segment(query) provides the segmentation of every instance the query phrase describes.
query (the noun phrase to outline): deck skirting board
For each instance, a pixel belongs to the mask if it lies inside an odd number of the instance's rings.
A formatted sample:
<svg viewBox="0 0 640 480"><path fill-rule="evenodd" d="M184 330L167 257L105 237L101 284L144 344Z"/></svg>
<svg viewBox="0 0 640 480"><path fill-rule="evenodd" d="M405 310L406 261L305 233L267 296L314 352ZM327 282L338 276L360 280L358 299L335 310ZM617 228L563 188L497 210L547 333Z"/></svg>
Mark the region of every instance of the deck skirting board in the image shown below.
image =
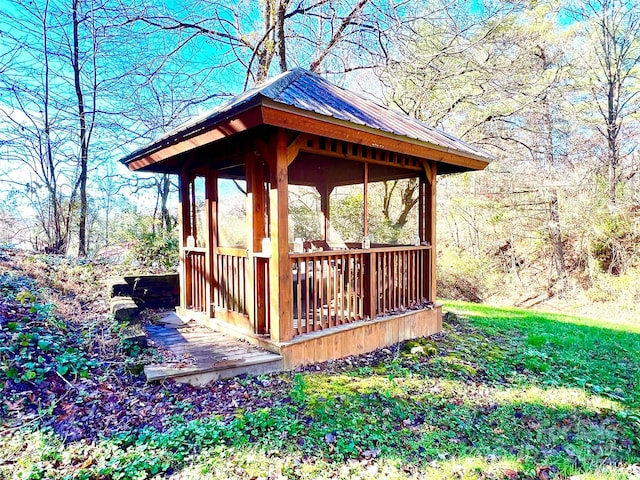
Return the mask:
<svg viewBox="0 0 640 480"><path fill-rule="evenodd" d="M369 321L351 323L325 330L297 336L292 341L279 344L280 353L283 358L283 369L289 370L302 366L369 352L407 340L431 335L442 331L442 308L439 304L434 309L411 311L401 314L379 318Z"/></svg>

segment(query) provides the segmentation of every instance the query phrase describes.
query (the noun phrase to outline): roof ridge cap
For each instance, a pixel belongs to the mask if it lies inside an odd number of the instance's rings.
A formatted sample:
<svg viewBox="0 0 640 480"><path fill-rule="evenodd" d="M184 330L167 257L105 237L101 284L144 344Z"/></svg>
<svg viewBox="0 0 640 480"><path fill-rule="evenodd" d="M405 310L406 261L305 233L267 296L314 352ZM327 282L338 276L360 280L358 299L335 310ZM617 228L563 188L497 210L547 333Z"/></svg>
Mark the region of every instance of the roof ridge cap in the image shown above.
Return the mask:
<svg viewBox="0 0 640 480"><path fill-rule="evenodd" d="M273 100L277 97L290 86L299 79L305 75L312 73L301 67L297 67L284 73L282 78L269 85L263 89L259 89L257 93Z"/></svg>

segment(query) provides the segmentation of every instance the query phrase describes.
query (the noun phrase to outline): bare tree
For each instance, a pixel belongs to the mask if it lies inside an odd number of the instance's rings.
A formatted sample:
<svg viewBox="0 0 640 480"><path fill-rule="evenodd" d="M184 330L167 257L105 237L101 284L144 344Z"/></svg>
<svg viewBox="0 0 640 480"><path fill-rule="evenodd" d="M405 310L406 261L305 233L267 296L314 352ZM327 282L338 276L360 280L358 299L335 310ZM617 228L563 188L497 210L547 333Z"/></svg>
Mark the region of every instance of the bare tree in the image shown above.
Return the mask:
<svg viewBox="0 0 640 480"><path fill-rule="evenodd" d="M278 71L285 71L292 66L304 66L313 71L329 74L340 74L350 71L368 68L384 63L392 36L397 29L393 26L402 21L397 13L398 6L386 0L269 0L262 2L240 2L228 4L210 0L182 4L180 9L171 11L150 10L130 21L145 24L153 30L179 32L187 37L176 35L175 53L195 42L207 41L208 48L219 52L218 62L211 62L210 69L222 66L244 74L244 90L251 84L259 84L272 73L276 58Z"/></svg>
<svg viewBox="0 0 640 480"><path fill-rule="evenodd" d="M87 215L88 211L87 190L88 165L89 161L89 150L93 128L95 124L95 111L97 92L97 60L98 38L94 23L95 18L92 11L81 11L81 0L73 0L71 9L72 15L71 66L73 71L74 89L77 101L77 112L79 147L79 169L78 182L80 202L79 211L78 256L87 256ZM89 90L91 97L92 111L87 111L84 86L81 78L86 60L91 63L90 83ZM80 27L88 24L90 34L86 37L89 43L88 58L81 59L81 39L79 31Z"/></svg>
<svg viewBox="0 0 640 480"><path fill-rule="evenodd" d="M640 11L634 3L623 0L589 0L580 3L580 8L574 10L575 16L585 24L593 55L588 57L589 90L597 105L600 120L597 131L605 141L606 147L604 155L608 190L608 199L610 207L616 204L618 187L637 172L637 167L624 168L624 163L638 145L630 131L633 114L638 112L636 100L640 91L637 75L637 71L640 66Z"/></svg>
<svg viewBox="0 0 640 480"><path fill-rule="evenodd" d="M7 157L22 168L5 171L5 180L21 187L24 194L36 212L39 223L46 237L46 249L55 252L64 252L68 243L74 192L74 165L64 151L66 141L64 119L60 112L60 98L56 91L60 83L57 73L59 66L58 60L52 53L54 49L52 37L57 37L60 32L53 19L49 2L39 3L16 1L11 9L0 13L3 23L12 26L3 32L6 44L2 55L12 52L14 61L6 66L4 74L0 79L0 89L3 101L0 110ZM45 197L40 196L44 189Z"/></svg>

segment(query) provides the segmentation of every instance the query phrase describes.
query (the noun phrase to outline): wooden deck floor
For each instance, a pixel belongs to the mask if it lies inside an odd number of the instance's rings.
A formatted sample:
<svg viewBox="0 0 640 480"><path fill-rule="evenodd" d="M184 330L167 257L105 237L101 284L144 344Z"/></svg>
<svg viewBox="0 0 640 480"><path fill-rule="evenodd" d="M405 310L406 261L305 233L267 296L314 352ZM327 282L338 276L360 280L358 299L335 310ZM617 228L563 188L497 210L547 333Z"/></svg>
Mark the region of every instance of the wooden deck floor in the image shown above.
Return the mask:
<svg viewBox="0 0 640 480"><path fill-rule="evenodd" d="M172 378L180 382L201 385L222 378L228 378L247 373L254 375L282 370L282 357L225 334L213 331L203 326L187 326L151 325L145 327L150 340L165 349L169 350L170 361L162 364L153 364L145 366L144 371L148 381L154 381Z"/></svg>

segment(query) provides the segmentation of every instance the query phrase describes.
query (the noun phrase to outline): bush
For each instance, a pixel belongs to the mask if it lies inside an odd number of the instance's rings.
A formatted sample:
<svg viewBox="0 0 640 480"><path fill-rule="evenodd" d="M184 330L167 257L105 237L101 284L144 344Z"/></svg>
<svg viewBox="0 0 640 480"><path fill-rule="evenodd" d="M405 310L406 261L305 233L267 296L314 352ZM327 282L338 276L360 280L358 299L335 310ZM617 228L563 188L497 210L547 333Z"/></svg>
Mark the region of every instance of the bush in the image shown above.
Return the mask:
<svg viewBox="0 0 640 480"><path fill-rule="evenodd" d="M612 213L607 212L594 219L592 237L590 245L591 255L597 262L602 271L614 275L624 274L629 267L637 263L640 255L637 246L640 239L638 235L632 218L624 212Z"/></svg>
<svg viewBox="0 0 640 480"><path fill-rule="evenodd" d="M131 224L127 225L120 235L126 240L130 247L124 259L124 264L148 271L159 272L168 272L177 270L179 259L179 242L177 228L167 232L159 225L155 224L152 217L141 216L136 218Z"/></svg>
<svg viewBox="0 0 640 480"><path fill-rule="evenodd" d="M178 239L175 230L172 232L159 234L155 233L146 233L139 237L133 244L124 262L151 270L174 271L177 269L179 260L178 243Z"/></svg>
<svg viewBox="0 0 640 480"><path fill-rule="evenodd" d="M478 258L473 256L462 250L452 249L446 249L438 255L437 269L438 297L481 303L491 287L492 282L490 273L484 263Z"/></svg>
<svg viewBox="0 0 640 480"><path fill-rule="evenodd" d="M618 302L623 305L630 305L640 303L640 269L629 269L626 273L616 276L614 276L599 272L591 276L592 283L590 288L585 292L587 297L593 302L601 302L601 303L613 301Z"/></svg>

